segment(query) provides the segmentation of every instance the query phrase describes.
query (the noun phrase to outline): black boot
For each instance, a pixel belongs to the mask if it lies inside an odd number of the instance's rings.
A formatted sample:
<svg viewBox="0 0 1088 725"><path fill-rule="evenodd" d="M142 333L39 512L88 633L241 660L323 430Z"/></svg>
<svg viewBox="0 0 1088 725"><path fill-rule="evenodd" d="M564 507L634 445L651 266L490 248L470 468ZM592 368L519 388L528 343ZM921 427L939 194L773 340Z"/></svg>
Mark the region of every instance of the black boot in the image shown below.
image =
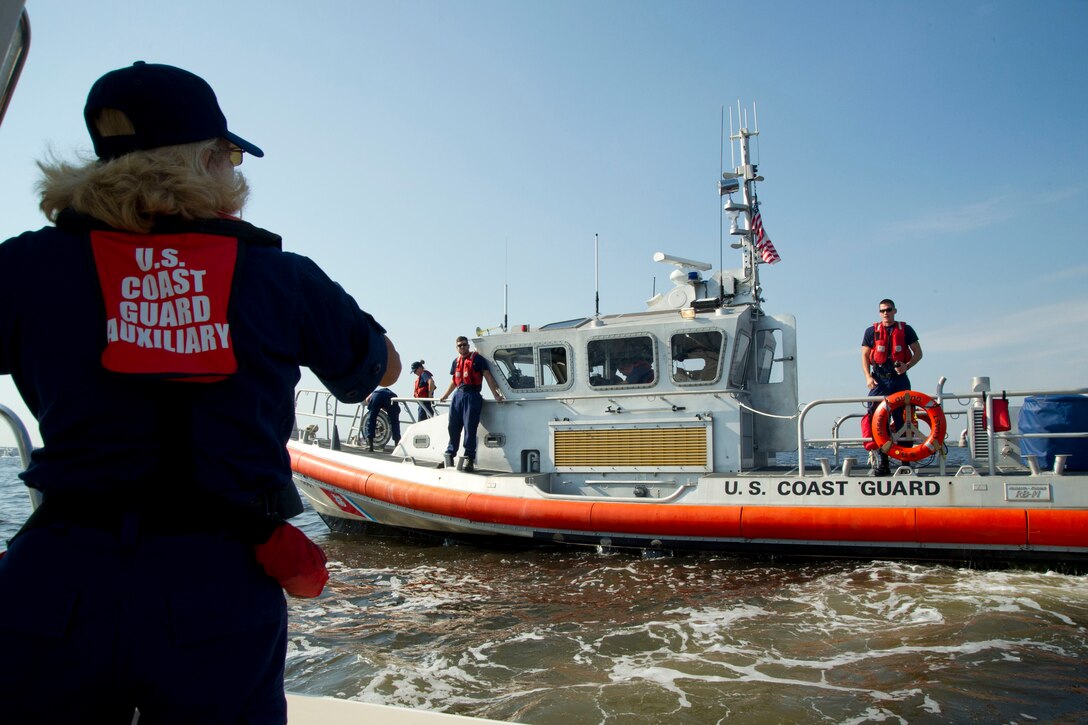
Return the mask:
<svg viewBox="0 0 1088 725"><path fill-rule="evenodd" d="M473 459L464 458L462 459L463 463L461 470L465 472L474 472L474 463Z"/></svg>
<svg viewBox="0 0 1088 725"><path fill-rule="evenodd" d="M372 438L367 438L367 449L370 453L374 451L374 439Z"/></svg>
<svg viewBox="0 0 1088 725"><path fill-rule="evenodd" d="M890 468L889 459L887 455L881 452L879 455L879 462L872 475L879 476L885 476L890 475Z"/></svg>

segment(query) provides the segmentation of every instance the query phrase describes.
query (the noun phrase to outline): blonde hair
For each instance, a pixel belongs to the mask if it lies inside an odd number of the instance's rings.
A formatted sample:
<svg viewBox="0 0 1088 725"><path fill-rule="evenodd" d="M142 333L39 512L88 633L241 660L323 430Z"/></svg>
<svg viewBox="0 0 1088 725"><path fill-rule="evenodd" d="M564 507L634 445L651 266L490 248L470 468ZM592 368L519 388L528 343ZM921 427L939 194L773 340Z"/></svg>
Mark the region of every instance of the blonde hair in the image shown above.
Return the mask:
<svg viewBox="0 0 1088 725"><path fill-rule="evenodd" d="M40 208L47 218L55 222L60 212L67 208L89 215L117 229L141 233L149 232L158 216L177 216L187 219L215 218L225 213L235 215L243 208L249 193L248 184L240 173L221 176L209 171L207 164L208 154L221 151L219 138L199 142L131 152L111 160L93 160L72 164L54 160L37 162L44 177L36 184L41 197ZM122 135L133 132L128 118L110 108L96 122L96 127L103 136Z"/></svg>

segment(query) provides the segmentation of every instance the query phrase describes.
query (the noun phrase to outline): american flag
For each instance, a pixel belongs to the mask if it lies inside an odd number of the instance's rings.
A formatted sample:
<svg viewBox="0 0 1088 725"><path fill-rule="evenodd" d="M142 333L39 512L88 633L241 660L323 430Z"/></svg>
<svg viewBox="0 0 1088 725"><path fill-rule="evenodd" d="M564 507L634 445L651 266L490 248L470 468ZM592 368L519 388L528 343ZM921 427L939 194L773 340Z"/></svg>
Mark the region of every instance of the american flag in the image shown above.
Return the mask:
<svg viewBox="0 0 1088 725"><path fill-rule="evenodd" d="M782 261L770 239L766 236L762 222L758 205L755 205L751 223L751 227L755 235L755 244L756 250L760 252L763 262L771 264Z"/></svg>

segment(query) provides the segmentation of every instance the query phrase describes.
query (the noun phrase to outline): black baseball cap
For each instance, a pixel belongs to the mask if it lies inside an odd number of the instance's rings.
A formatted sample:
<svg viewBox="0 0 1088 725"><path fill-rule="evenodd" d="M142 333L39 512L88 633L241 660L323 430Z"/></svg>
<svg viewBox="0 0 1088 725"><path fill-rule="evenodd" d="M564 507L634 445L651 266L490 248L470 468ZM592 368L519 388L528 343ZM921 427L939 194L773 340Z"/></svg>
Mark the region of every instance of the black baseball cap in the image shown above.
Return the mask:
<svg viewBox="0 0 1088 725"><path fill-rule="evenodd" d="M89 92L84 111L85 119L97 156L106 160L113 159L133 151L198 142L214 138L224 138L255 157L263 157L263 151L252 143L228 131L225 117L209 84L197 75L173 66L136 61L132 66L112 71L98 79ZM107 108L116 109L128 117L136 131L132 134L103 137L97 131L93 123L98 111Z"/></svg>
<svg viewBox="0 0 1088 725"><path fill-rule="evenodd" d="M418 369L423 367L423 366L422 362L413 362L411 365L411 371L414 372Z"/></svg>

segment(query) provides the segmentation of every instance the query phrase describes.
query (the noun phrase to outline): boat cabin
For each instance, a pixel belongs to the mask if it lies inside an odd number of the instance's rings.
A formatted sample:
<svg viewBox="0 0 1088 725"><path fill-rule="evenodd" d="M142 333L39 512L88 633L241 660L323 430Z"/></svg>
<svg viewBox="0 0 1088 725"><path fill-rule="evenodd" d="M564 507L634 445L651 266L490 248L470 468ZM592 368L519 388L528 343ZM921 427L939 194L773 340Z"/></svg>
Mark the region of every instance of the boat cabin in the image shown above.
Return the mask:
<svg viewBox="0 0 1088 725"><path fill-rule="evenodd" d="M673 274L674 288L649 300L643 313L588 317L478 336L472 344L489 362L506 402L484 401L476 466L491 471L523 473L554 471L569 477L668 473L673 478L694 480L711 472L738 472L774 464L776 452L796 449L795 429L790 418L797 413L796 336L793 316L766 316L754 305L720 306L721 273L705 281L694 268ZM417 460L440 461L447 442L445 417L413 425L402 440L403 455Z"/></svg>

